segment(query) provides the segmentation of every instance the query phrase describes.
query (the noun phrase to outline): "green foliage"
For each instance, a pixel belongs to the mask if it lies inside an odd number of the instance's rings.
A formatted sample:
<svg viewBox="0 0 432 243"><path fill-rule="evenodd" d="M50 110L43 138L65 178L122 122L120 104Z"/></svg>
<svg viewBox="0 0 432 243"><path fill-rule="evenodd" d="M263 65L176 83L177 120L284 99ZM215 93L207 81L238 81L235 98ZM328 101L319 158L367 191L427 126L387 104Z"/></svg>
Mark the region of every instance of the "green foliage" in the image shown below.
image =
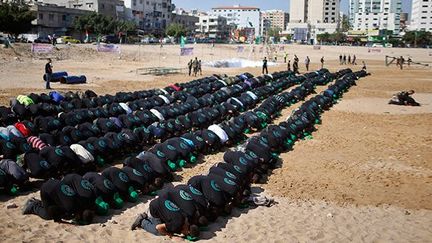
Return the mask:
<svg viewBox="0 0 432 243"><path fill-rule="evenodd" d="M404 44L409 44L414 47L415 45L422 47L429 45L432 45L432 34L431 32L421 31L409 31L403 36L402 40L406 43Z"/></svg>
<svg viewBox="0 0 432 243"><path fill-rule="evenodd" d="M29 6L21 1L10 1L12 2L0 3L0 31L10 34L14 35L16 37L22 33L28 32L32 27L31 21L33 21L36 17L34 12L30 11Z"/></svg>
<svg viewBox="0 0 432 243"><path fill-rule="evenodd" d="M342 17L341 31L343 32L347 32L349 31L351 27L348 16L344 14Z"/></svg>
<svg viewBox="0 0 432 243"><path fill-rule="evenodd" d="M347 38L346 35L340 32L336 32L332 34L330 34L326 32L327 33L319 34L317 36L317 40L320 42L330 43L339 42L337 43L345 42Z"/></svg>
<svg viewBox="0 0 432 243"><path fill-rule="evenodd" d="M177 38L181 37L186 35L187 31L183 25L181 24L175 23L171 23L166 29L165 33L167 36L171 36Z"/></svg>
<svg viewBox="0 0 432 243"><path fill-rule="evenodd" d="M94 12L90 14L82 16L74 20L73 26L75 30L82 32L87 31L91 33L94 33L98 35L102 35L115 33L132 31L136 29L136 25L134 22L121 20L117 20L111 17L100 14Z"/></svg>
<svg viewBox="0 0 432 243"><path fill-rule="evenodd" d="M269 28L267 32L267 34L269 37L273 37L278 38L280 37L280 32L281 34L282 30L280 27L277 27L273 28Z"/></svg>

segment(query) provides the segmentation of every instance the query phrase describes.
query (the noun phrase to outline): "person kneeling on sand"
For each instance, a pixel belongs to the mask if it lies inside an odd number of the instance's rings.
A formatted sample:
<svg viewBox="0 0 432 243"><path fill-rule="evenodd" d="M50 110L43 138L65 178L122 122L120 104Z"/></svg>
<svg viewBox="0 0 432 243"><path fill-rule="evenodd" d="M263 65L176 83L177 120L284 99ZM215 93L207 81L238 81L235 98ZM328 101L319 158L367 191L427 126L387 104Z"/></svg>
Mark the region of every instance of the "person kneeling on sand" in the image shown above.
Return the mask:
<svg viewBox="0 0 432 243"><path fill-rule="evenodd" d="M167 198L159 197L150 202L149 209L147 213L139 214L131 226L131 230L135 230L136 228L140 227L152 234L157 236L162 235L167 235L171 237L178 237L174 235L177 234L187 236L194 238L199 237L199 230L198 226L189 224L188 220L181 211L179 207Z"/></svg>
<svg viewBox="0 0 432 243"><path fill-rule="evenodd" d="M27 201L23 209L23 214L35 214L46 220L53 220L56 222L64 222L63 219L69 220L74 218L78 222L81 224L90 224L94 216L94 211L87 209L80 203L80 196L69 186L65 183L61 181L53 179L50 179L42 185L40 192L41 197L41 201L33 198Z"/></svg>
<svg viewBox="0 0 432 243"><path fill-rule="evenodd" d="M419 106L421 105L417 102L411 97L415 92L414 90L411 90L407 91L402 91L395 94L393 96L389 102L389 104L399 105L412 106Z"/></svg>

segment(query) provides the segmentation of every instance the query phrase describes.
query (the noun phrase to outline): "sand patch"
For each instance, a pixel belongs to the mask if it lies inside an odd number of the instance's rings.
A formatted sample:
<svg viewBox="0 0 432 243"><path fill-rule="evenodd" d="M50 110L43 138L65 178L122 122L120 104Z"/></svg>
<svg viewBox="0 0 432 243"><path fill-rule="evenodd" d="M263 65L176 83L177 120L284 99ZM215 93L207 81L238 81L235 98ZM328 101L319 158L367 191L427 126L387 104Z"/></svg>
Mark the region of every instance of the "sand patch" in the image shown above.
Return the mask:
<svg viewBox="0 0 432 243"><path fill-rule="evenodd" d="M359 113L380 114L395 114L399 115L418 114L423 114L432 113L432 94L428 93L418 93L413 96L414 99L422 105L419 107L389 105L388 103L390 95L388 99L382 98L376 98L370 97L366 98L342 99L340 103L334 107L335 110L351 112Z"/></svg>

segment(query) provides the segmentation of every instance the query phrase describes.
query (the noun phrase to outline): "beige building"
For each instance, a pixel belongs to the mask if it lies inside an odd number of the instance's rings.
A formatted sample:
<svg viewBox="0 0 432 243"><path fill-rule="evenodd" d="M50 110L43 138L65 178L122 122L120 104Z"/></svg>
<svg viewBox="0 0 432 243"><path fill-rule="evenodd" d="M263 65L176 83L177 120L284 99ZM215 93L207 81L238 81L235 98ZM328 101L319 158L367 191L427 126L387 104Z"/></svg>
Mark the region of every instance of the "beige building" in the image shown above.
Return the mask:
<svg viewBox="0 0 432 243"><path fill-rule="evenodd" d="M316 41L316 36L323 33L333 33L338 30L340 21L340 0L297 0L295 1L291 1L290 10L290 20L287 28L287 32L293 35L296 41L303 41L315 43Z"/></svg>
<svg viewBox="0 0 432 243"><path fill-rule="evenodd" d="M192 35L195 33L196 25L199 21L199 17L191 15L193 14L181 9L175 11L174 11L173 10L172 16L171 23L175 23L183 25L187 30L189 35L190 34Z"/></svg>
<svg viewBox="0 0 432 243"><path fill-rule="evenodd" d="M54 4L59 6L63 6L67 8L71 8L75 9L86 10L96 12L105 15L113 17L122 19L124 16L124 2L120 0L39 0L36 2L42 2L48 4Z"/></svg>
<svg viewBox="0 0 432 243"><path fill-rule="evenodd" d="M273 28L279 28L283 30L285 30L287 26L289 19L289 13L287 13L281 10L270 10L266 11L262 11L261 14L261 20L263 23L268 22L270 27Z"/></svg>
<svg viewBox="0 0 432 243"><path fill-rule="evenodd" d="M78 35L73 35L73 23L74 19L80 16L85 15L91 13L91 11L84 10L71 8L67 8L63 6L52 5L46 4L35 4L31 6L31 10L35 12L37 17L36 19L32 21L33 28L33 32L37 33L41 36L44 36L56 34L57 36L68 35L72 35L80 39L80 33L75 33Z"/></svg>

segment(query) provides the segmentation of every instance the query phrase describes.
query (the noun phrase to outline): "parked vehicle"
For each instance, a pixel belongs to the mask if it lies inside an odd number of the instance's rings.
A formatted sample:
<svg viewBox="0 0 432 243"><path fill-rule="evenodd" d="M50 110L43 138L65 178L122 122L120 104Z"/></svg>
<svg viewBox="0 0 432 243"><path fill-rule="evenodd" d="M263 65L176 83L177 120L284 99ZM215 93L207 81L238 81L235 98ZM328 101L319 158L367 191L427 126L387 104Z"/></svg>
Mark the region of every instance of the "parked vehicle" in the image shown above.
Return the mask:
<svg viewBox="0 0 432 243"><path fill-rule="evenodd" d="M101 42L109 44L116 44L120 42L119 38L117 36L113 35L104 35L106 36L102 36L101 41Z"/></svg>
<svg viewBox="0 0 432 243"><path fill-rule="evenodd" d="M70 36L62 36L56 39L56 40L58 44L67 44L72 43L74 44L81 43L81 41L74 38Z"/></svg>
<svg viewBox="0 0 432 243"><path fill-rule="evenodd" d="M47 44L51 43L50 39L46 36L40 36L34 40L34 43L47 43Z"/></svg>

